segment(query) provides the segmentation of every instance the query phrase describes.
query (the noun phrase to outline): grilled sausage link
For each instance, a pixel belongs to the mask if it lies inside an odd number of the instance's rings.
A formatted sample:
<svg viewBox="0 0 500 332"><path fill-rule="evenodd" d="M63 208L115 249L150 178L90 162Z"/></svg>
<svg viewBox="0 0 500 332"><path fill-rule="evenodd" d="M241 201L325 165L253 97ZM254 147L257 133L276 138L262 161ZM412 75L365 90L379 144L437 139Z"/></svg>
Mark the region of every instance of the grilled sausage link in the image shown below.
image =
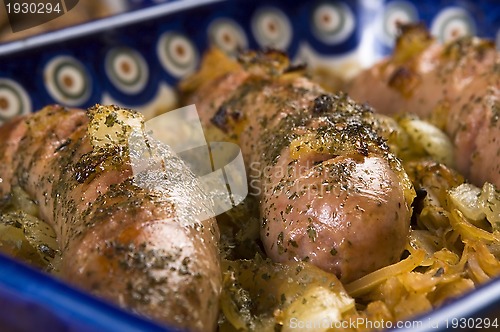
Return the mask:
<svg viewBox="0 0 500 332"><path fill-rule="evenodd" d="M88 132L89 118L84 111L67 109L57 106L48 106L39 112L13 121L0 128L0 197L8 195L13 186L21 186L39 206L40 217L54 227L62 253L62 259L59 274L67 281L135 312L170 325L193 330L215 329L218 312L218 297L221 286L218 252L218 229L213 219L197 222L180 219L175 202L167 192L144 189L136 185L132 178L132 172L127 149L124 145L98 149L91 145Z"/></svg>
<svg viewBox="0 0 500 332"><path fill-rule="evenodd" d="M306 260L327 271L335 273L343 281L350 281L398 260L406 244L414 192L406 174L383 140L376 133L377 121L370 110L355 103L345 95L328 94L317 85L306 79L300 71L291 71L285 55L271 52L244 55L238 64L229 65L230 70L217 78L211 65L204 65L198 74L185 82L184 87L201 83L188 101L195 104L206 126L215 126L239 143L248 170L250 190L260 197L260 210L262 221L261 238L268 255L275 261ZM204 63L212 63L209 57Z"/></svg>
<svg viewBox="0 0 500 332"><path fill-rule="evenodd" d="M361 102L367 102L381 113L394 114L406 112L416 114L438 125L449 135L454 144L454 155L456 168L472 182L481 187L486 180L500 187L500 56L492 42L472 37L466 37L442 46L421 26L412 26L407 28L399 38L393 55L358 75L347 89L352 97Z"/></svg>

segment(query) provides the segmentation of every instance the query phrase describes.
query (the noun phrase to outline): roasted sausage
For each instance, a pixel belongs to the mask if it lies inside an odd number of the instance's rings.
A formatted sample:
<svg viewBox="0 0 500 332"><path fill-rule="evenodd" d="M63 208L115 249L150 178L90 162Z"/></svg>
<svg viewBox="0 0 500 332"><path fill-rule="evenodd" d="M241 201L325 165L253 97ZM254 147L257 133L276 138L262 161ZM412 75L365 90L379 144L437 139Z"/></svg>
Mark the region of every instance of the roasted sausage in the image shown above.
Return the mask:
<svg viewBox="0 0 500 332"><path fill-rule="evenodd" d="M361 102L367 102L379 112L387 114L412 113L429 120L443 129L450 137L454 144L454 156L457 169L472 182L480 186L486 181L493 183L500 188L500 56L492 42L473 37L465 37L445 45L439 45L422 26L406 27L399 38L393 55L358 75L351 83L347 90L353 98Z"/></svg>
<svg viewBox="0 0 500 332"><path fill-rule="evenodd" d="M133 178L127 146L110 146L98 148L91 144L89 136L89 116L85 111L53 106L48 106L36 114L14 120L0 128L0 197L8 196L13 186L21 186L39 206L39 216L55 229L62 254L59 275L69 282L137 313L170 325L191 330L215 329L218 312L218 300L221 284L218 250L218 229L214 220L183 220L178 214L178 208L168 191L160 191L137 186ZM106 111L110 113L109 121L117 108L96 106L88 112ZM190 190L178 191L179 196Z"/></svg>
<svg viewBox="0 0 500 332"><path fill-rule="evenodd" d="M196 105L206 127L215 126L239 143L249 174L250 191L260 197L261 238L267 254L275 261L306 260L327 271L335 273L343 281L351 281L379 268L399 260L407 242L412 201L414 192L406 174L398 161L378 134L376 128L379 124L369 108L358 105L347 96L330 94L304 77L300 70L294 71L283 54L274 51L265 53L248 53L242 56L239 63L225 67L230 69L217 77L211 64L217 62L207 58L199 73L182 84L186 90L195 82L197 91L187 101Z"/></svg>

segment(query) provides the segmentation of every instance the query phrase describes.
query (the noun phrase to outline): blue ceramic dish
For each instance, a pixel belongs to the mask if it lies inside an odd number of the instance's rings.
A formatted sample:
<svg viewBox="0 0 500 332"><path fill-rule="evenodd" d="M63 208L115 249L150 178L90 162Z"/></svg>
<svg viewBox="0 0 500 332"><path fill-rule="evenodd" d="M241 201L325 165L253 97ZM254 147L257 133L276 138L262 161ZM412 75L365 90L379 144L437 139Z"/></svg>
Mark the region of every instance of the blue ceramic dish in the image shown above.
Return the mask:
<svg viewBox="0 0 500 332"><path fill-rule="evenodd" d="M140 110L149 116L171 108L175 103L175 86L179 79L195 70L203 53L212 43L231 54L241 48L274 47L286 50L294 61L306 61L308 65L358 69L371 64L392 50L397 22L423 21L442 42L467 33L493 39L500 47L500 7L497 0L472 1L452 0L391 1L373 0L344 1L230 0L203 0L149 1L131 1L130 11L101 20L0 45L0 123L20 114L33 112L48 104L57 103L83 108L99 103L113 103ZM0 331L3 325L22 331L158 331L162 328L69 287L52 278L0 255ZM495 317L500 316L500 280L495 280L419 319L422 323L419 331L438 331L455 327L453 319Z"/></svg>

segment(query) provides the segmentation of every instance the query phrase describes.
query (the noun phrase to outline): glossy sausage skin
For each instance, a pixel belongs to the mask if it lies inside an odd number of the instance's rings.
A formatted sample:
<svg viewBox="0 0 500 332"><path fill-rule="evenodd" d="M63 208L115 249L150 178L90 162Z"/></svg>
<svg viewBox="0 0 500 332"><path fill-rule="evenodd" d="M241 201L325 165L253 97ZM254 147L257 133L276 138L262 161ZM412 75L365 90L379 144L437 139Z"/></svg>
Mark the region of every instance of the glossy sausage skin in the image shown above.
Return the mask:
<svg viewBox="0 0 500 332"><path fill-rule="evenodd" d="M393 55L360 74L347 89L352 97L361 102L367 102L379 112L387 114L413 113L427 119L441 127L453 140L456 168L472 182L481 187L486 180L500 187L500 56L493 43L473 37L466 37L443 46L434 41L421 26L408 28L398 41Z"/></svg>
<svg viewBox="0 0 500 332"><path fill-rule="evenodd" d="M170 325L193 330L215 329L221 283L218 253L218 229L213 219L187 225L177 217L176 206L166 193L146 190L135 185L131 176L131 168L124 150L110 149L96 153L89 142L87 113L80 110L70 110L57 106L48 106L39 112L13 121L0 128L0 137L3 143L0 147L0 196L8 195L12 186L20 186L39 204L40 217L55 228L63 259L59 271L62 278L75 285L140 314Z"/></svg>
<svg viewBox="0 0 500 332"><path fill-rule="evenodd" d="M261 238L268 255L275 261L307 260L327 271L335 273L343 281L350 281L398 260L407 242L413 190L406 175L383 141L376 133L375 127L377 122L370 109L357 105L346 96L329 94L297 72L276 69L282 59L272 53L265 54L259 53L254 58L243 60L240 68L200 87L188 102L194 103L207 126L215 125L239 143L248 169L250 192L259 196L262 225Z"/></svg>

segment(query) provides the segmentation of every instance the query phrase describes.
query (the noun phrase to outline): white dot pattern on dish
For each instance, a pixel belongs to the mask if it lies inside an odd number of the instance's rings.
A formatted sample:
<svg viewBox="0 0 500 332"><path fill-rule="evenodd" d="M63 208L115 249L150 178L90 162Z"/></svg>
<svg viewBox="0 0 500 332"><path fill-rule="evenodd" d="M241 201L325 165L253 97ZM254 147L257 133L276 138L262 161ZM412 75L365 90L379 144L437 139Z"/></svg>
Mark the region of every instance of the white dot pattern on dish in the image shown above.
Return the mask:
<svg viewBox="0 0 500 332"><path fill-rule="evenodd" d="M79 61L72 57L68 56L57 56L50 61L46 66L44 71L46 87L50 95L57 101L70 106L76 106L81 104L88 100L91 90L91 81L88 73L86 69Z"/></svg>
<svg viewBox="0 0 500 332"><path fill-rule="evenodd" d="M431 33L438 38L440 42L445 43L464 36L475 34L475 27L473 19L466 10L458 7L450 7L441 11L433 20L431 26Z"/></svg>
<svg viewBox="0 0 500 332"><path fill-rule="evenodd" d="M105 68L107 76L116 88L125 93L137 93L143 90L147 82L149 76L148 67L142 55L130 48L121 47L110 50L107 54Z"/></svg>
<svg viewBox="0 0 500 332"><path fill-rule="evenodd" d="M215 20L209 25L208 30L208 36L211 43L227 53L232 54L236 53L240 49L246 49L248 46L248 42L244 31L239 24L237 24L234 20L227 18L220 18Z"/></svg>
<svg viewBox="0 0 500 332"><path fill-rule="evenodd" d="M381 26L382 24L381 34L382 40L386 45L391 46L393 45L398 34L400 24L405 24L415 22L418 20L418 13L414 5L409 2L405 1L395 1L390 3L385 7L384 12L382 19Z"/></svg>
<svg viewBox="0 0 500 332"><path fill-rule="evenodd" d="M286 50L290 44L293 36L292 27L288 17L279 9L272 7L262 7L255 12L252 18L251 26L252 32L259 46L265 48L270 47L282 50Z"/></svg>
<svg viewBox="0 0 500 332"><path fill-rule="evenodd" d="M351 9L343 3L338 2L336 3L325 3L318 6L314 11L312 17L312 31L318 39L328 44L337 44L342 42L349 38L355 29L355 18Z"/></svg>
<svg viewBox="0 0 500 332"><path fill-rule="evenodd" d="M160 36L157 46L157 54L161 64L165 70L175 77L181 77L193 72L198 64L199 58L198 52L191 40L181 34L174 32L166 32Z"/></svg>
<svg viewBox="0 0 500 332"><path fill-rule="evenodd" d="M27 114L31 112L31 105L30 100L27 93L23 87L13 80L5 78L0 78L0 123L18 115Z"/></svg>

